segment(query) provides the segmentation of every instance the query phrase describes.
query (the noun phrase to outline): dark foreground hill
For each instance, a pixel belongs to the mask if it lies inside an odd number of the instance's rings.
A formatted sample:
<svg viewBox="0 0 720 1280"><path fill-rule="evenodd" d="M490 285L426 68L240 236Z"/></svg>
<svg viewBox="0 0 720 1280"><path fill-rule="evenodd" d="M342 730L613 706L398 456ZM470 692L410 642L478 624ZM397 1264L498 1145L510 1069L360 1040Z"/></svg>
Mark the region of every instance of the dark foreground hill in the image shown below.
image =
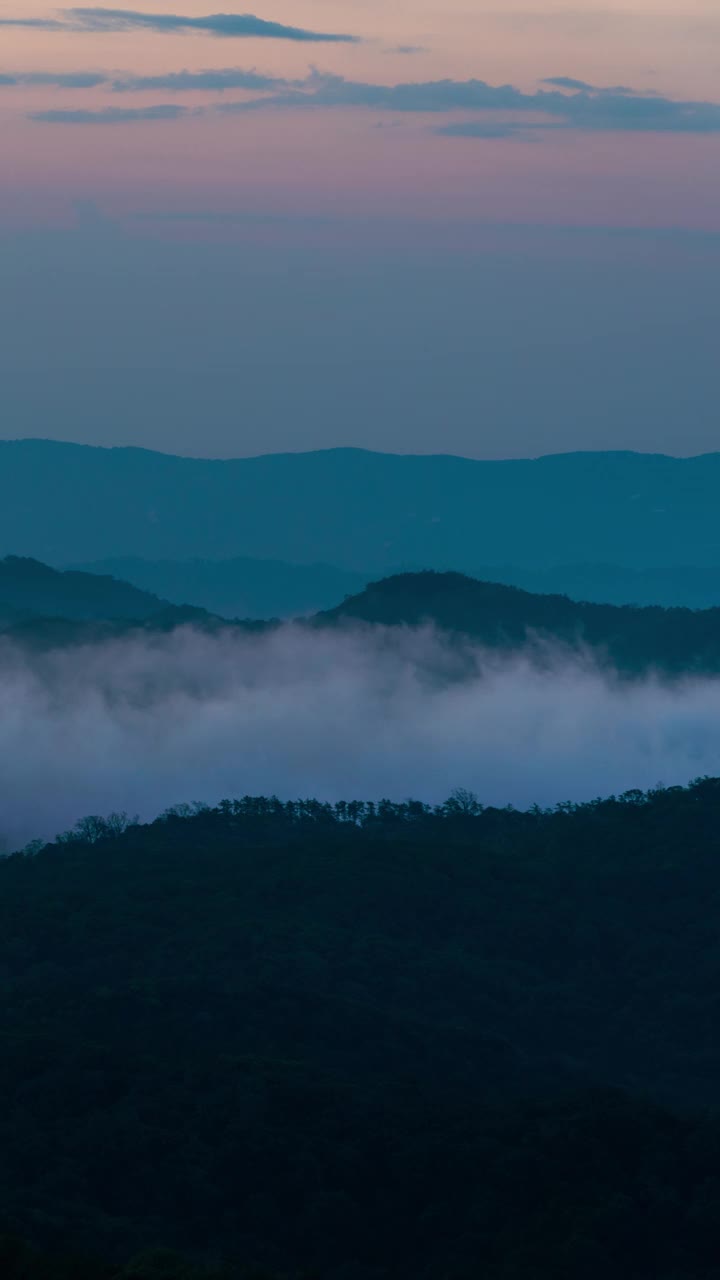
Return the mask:
<svg viewBox="0 0 720 1280"><path fill-rule="evenodd" d="M345 449L219 461L175 457L138 449L104 449L38 440L0 441L0 554L21 553L60 565L128 555L151 559L218 559L241 556L312 564L330 559L341 568L383 575L400 565L475 572L479 565L504 564L540 569L580 561L639 568L720 565L720 453L685 459L630 453L569 454L517 461L477 461L450 456L412 457Z"/></svg>
<svg viewBox="0 0 720 1280"><path fill-rule="evenodd" d="M362 592L315 618L318 626L364 623L393 627L432 624L450 633L469 637L493 649L510 653L529 648L539 657L550 660L558 649L592 653L594 658L628 674L655 668L667 674L720 672L720 607L701 611L578 603L564 596L529 593L518 588L476 580L460 574L429 572L397 575L371 584Z"/></svg>
<svg viewBox="0 0 720 1280"><path fill-rule="evenodd" d="M464 794L434 812L420 805L318 805L249 799L123 831L123 822L86 821L64 843L0 862L0 975L4 1000L0 1068L0 1224L52 1252L92 1250L111 1261L92 1270L5 1268L11 1278L117 1276L112 1260L162 1243L213 1263L215 1276L249 1277L258 1266L279 1276L347 1280L551 1280L712 1280L719 1264L720 1056L717 997L720 896L720 780L545 812L486 811ZM187 1280L192 1270L158 1255L122 1274L156 1280Z"/></svg>

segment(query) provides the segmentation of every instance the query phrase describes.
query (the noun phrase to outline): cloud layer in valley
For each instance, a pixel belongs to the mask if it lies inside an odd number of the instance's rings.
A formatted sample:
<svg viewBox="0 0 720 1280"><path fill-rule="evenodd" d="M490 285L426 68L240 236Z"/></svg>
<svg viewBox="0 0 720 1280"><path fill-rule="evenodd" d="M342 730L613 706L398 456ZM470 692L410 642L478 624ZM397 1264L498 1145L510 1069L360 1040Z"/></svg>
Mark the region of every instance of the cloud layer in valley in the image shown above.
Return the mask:
<svg viewBox="0 0 720 1280"><path fill-rule="evenodd" d="M468 787L488 804L528 806L686 781L699 774L720 772L720 681L689 680L669 686L652 679L623 686L588 663L559 654L543 672L524 659L502 660L473 648L453 649L431 630L318 632L289 624L268 635L253 637L230 631L211 637L186 628L168 637L133 639L28 658L5 642L0 653L0 815L0 828L6 849L71 826L82 814L126 810L148 819L172 803L260 793L335 799L391 797L441 801L456 787Z"/></svg>

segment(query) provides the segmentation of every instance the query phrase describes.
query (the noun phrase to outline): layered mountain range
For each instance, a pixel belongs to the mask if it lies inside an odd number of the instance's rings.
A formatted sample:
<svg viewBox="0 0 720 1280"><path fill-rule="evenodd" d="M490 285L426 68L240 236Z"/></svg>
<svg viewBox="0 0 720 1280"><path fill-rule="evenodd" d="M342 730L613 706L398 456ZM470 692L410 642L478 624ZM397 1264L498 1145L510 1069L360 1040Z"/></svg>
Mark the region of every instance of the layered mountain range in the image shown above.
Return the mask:
<svg viewBox="0 0 720 1280"><path fill-rule="evenodd" d="M720 565L720 453L688 458L628 453L578 453L509 461L479 461L450 456L403 456L345 449L216 461L172 456L134 448L105 449L40 440L0 441L0 554L27 554L59 566L125 556L157 560L252 558L308 565L331 562L342 569L377 576L402 569L434 568L476 573L480 566L505 565L538 572L565 565L611 565L622 569L715 568Z"/></svg>
<svg viewBox="0 0 720 1280"><path fill-rule="evenodd" d="M498 583L480 581L461 574L427 571L394 575L369 584L363 590L298 622L311 629L357 626L400 628L432 626L457 641L466 640L502 653L525 652L544 664L555 654L584 656L627 675L654 670L670 675L711 674L720 671L720 608L697 610L604 605L574 602L565 596L531 593ZM260 632L281 626L279 619L229 619L189 605L174 605L110 576L57 570L31 559L10 556L0 563L0 632L22 644L43 648L98 641L137 630L166 631L189 624L206 631L230 628Z"/></svg>

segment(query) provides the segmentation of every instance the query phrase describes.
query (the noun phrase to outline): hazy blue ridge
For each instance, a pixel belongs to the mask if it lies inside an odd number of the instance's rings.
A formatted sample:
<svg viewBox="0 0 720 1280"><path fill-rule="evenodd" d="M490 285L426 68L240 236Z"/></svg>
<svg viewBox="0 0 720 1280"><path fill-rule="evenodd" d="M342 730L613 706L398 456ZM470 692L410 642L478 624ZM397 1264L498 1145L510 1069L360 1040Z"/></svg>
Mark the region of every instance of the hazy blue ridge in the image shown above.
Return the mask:
<svg viewBox="0 0 720 1280"><path fill-rule="evenodd" d="M509 565L542 570L571 562L640 568L720 565L720 453L684 459L625 452L562 454L533 460L476 461L450 456L405 456L344 449L220 461L176 457L133 448L107 449L37 440L0 442L0 553L31 555L58 565L127 556L151 559L225 559L239 556L311 564L328 562L356 572L377 574L403 567L475 571L479 565Z"/></svg>
<svg viewBox="0 0 720 1280"><path fill-rule="evenodd" d="M299 565L280 561L262 560L240 557L227 560L149 561L137 557L92 561L76 566L89 573L109 574L156 594L175 604L191 603L227 618L260 618L301 616L332 607L348 595L360 591L374 576L323 564Z"/></svg>
<svg viewBox="0 0 720 1280"><path fill-rule="evenodd" d="M187 623L208 627L216 624L214 618L204 610L190 605L176 605L111 576L72 571L59 571L32 558L9 556L0 561L0 630L19 643L48 648L92 641L99 642L138 626L159 630L170 630Z"/></svg>
<svg viewBox="0 0 720 1280"><path fill-rule="evenodd" d="M428 571L396 574L370 583L357 593L347 595L330 609L317 611L304 622L308 630L364 625L398 628L432 626L460 641L464 637L483 647L504 653L525 652L545 663L559 653L592 656L596 662L627 675L655 669L670 675L713 674L720 671L720 607L700 610L654 606L635 607L575 601L561 594L531 593L514 586L474 579L460 573ZM0 563L0 629L20 644L43 649L90 642L98 643L141 626L154 631L170 631L189 622L204 630L229 629L261 631L281 625L277 619L228 619L188 605L173 605L115 578L79 572L59 572L32 560L10 557Z"/></svg>
<svg viewBox="0 0 720 1280"><path fill-rule="evenodd" d="M347 595L361 591L377 574L363 573L323 564L303 565L241 557L225 560L174 560L150 561L137 557L119 557L71 566L90 574L112 575L178 605L189 603L228 618L298 617L333 607ZM600 564L569 564L543 570L501 564L476 567L471 576L480 580L519 587L532 593L565 595L577 601L623 605L678 607L705 609L720 605L720 568L691 567L636 569Z"/></svg>
<svg viewBox="0 0 720 1280"><path fill-rule="evenodd" d="M109 618L143 620L158 616L167 610L168 602L129 583L110 576L73 571L62 572L29 557L8 556L0 562L0 617L20 619L33 616L60 617L70 620L105 619Z"/></svg>

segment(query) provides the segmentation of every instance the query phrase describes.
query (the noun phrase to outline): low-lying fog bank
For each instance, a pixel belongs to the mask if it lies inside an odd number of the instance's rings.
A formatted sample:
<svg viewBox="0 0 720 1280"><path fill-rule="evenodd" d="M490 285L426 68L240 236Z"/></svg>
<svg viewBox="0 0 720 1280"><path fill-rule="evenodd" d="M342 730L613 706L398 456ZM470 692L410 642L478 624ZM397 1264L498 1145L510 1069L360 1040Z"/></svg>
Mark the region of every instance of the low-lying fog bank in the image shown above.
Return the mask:
<svg viewBox="0 0 720 1280"><path fill-rule="evenodd" d="M558 649L542 671L527 658L504 659L471 646L456 648L431 629L312 631L290 624L261 637L226 631L212 636L185 627L167 636L138 637L29 657L6 642L0 647L0 838L7 851L36 836L52 837L85 814L127 809L147 820L174 802L262 793L333 800L353 797L442 800L456 787L470 788L486 804L526 806L688 781L694 775L720 772L720 679L689 679L671 684L652 678L628 683Z"/></svg>

